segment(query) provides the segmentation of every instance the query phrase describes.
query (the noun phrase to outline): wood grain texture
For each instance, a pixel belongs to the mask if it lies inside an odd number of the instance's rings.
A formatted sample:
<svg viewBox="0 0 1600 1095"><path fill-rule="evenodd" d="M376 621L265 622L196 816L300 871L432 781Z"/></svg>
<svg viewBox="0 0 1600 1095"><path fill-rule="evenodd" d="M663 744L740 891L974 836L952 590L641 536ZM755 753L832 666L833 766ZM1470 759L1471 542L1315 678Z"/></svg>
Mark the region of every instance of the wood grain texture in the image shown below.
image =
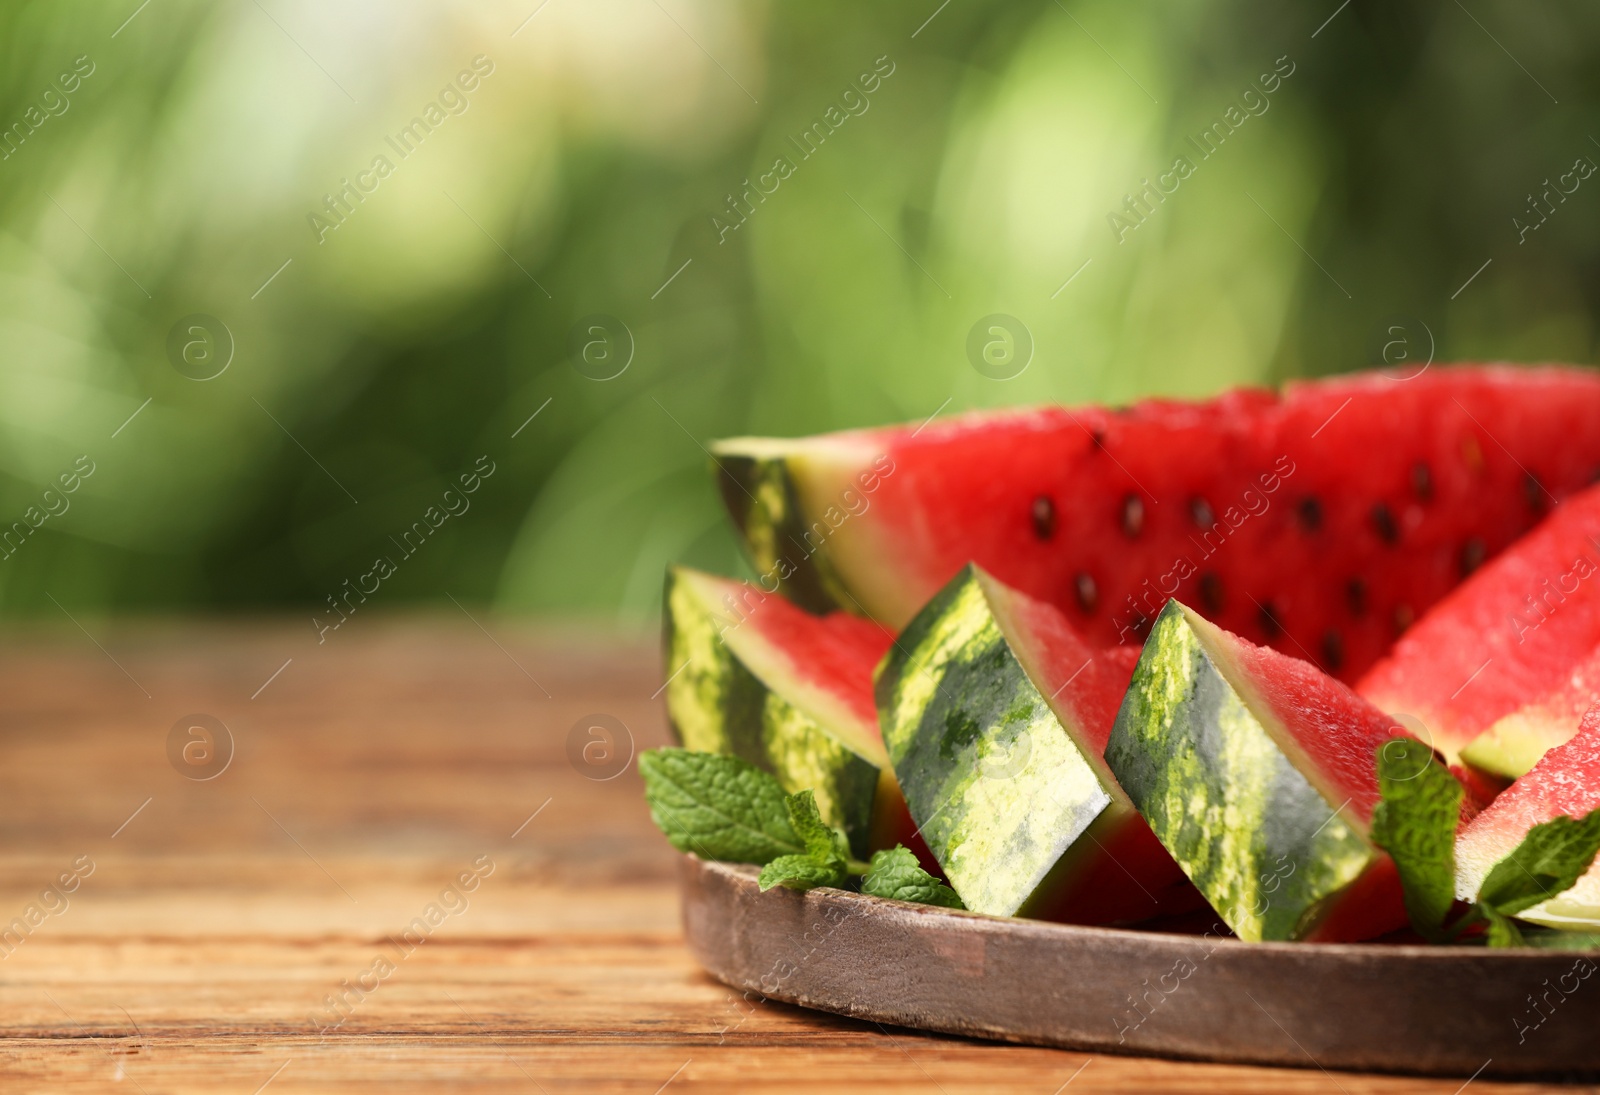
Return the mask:
<svg viewBox="0 0 1600 1095"><path fill-rule="evenodd" d="M569 729L587 714L609 713L630 728L638 749L665 742L655 647L575 631L537 632L477 615L487 632L462 617L356 620L320 646L308 622L245 624L107 623L10 633L0 642L0 927L20 917L28 931L0 940L0 1091L283 1092L335 1090L565 1092L817 1091L926 1092L1311 1092L1452 1094L1461 1082L1208 1065L1008 1046L911 1032L742 997L704 974L683 943L675 855L651 828L634 772L596 782L566 759ZM221 718L236 739L230 767L210 782L188 780L166 758L173 722L197 711ZM50 891L76 862L93 864L70 894ZM1471 1092L1557 1090L1475 1081ZM459 898L446 889L476 868L477 887ZM420 916L427 931L395 944ZM358 986L330 1009L343 981Z"/></svg>

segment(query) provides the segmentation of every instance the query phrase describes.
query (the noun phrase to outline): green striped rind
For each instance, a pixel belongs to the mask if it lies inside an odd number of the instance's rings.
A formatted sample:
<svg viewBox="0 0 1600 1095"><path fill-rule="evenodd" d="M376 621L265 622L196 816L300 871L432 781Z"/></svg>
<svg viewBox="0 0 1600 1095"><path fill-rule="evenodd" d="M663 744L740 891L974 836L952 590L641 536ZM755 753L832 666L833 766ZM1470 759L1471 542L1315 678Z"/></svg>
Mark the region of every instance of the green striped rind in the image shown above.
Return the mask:
<svg viewBox="0 0 1600 1095"><path fill-rule="evenodd" d="M791 461L787 456L743 453L717 445L713 455L721 497L742 536L749 558L768 590L776 586L790 600L811 611L820 613L837 609L859 611L849 597L822 544L830 529L825 525L813 530L801 502Z"/></svg>
<svg viewBox="0 0 1600 1095"><path fill-rule="evenodd" d="M1065 852L1111 803L1111 797L1009 648L972 567L968 567L914 618L878 670L876 697L885 744L913 817L951 884L970 910L999 915L1025 914Z"/></svg>
<svg viewBox="0 0 1600 1095"><path fill-rule="evenodd" d="M1157 837L1235 934L1248 941L1296 939L1313 930L1329 899L1357 879L1381 855L1292 764L1267 724L1270 714L1255 711L1230 674L1225 651L1202 636L1196 628L1211 628L1175 602L1169 602L1151 631L1118 716L1106 752L1106 761Z"/></svg>
<svg viewBox="0 0 1600 1095"><path fill-rule="evenodd" d="M831 826L844 829L858 858L869 854L880 773L878 767L847 748L816 721L754 676L721 640L722 631L737 624L736 618L705 602L687 582L669 570L665 589L664 644L668 674L678 669L665 688L669 722L679 742L687 749L735 755L773 774L789 793L812 789L822 818Z"/></svg>

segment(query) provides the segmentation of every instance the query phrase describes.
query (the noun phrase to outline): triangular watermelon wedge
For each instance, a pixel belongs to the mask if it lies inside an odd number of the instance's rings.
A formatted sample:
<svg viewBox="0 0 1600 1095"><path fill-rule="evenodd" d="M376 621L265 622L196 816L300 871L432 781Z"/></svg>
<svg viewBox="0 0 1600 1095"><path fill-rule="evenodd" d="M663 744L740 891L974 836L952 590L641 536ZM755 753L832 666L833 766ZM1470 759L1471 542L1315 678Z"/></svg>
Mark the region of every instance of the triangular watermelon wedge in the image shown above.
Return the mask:
<svg viewBox="0 0 1600 1095"><path fill-rule="evenodd" d="M1510 779L1526 773L1548 749L1573 737L1583 713L1600 694L1600 487L1568 497L1543 523L1471 577L1424 616L1357 685L1358 691L1389 712L1410 714L1421 720L1441 752Z"/></svg>
<svg viewBox="0 0 1600 1095"><path fill-rule="evenodd" d="M1314 662L1344 681L1357 679L1413 621L1476 567L1532 527L1555 501L1588 484L1600 461L1600 377L1579 368L1435 367L1406 380L1371 374L1292 384L1283 392L1240 390L1197 404L1149 400L1124 409L1084 407L974 413L914 426L852 431L796 440L732 439L714 445L722 494L758 571L811 610L844 609L900 626L971 560L1009 585L1058 606L1093 645L1138 644L1167 599L1174 596L1232 632Z"/></svg>
<svg viewBox="0 0 1600 1095"><path fill-rule="evenodd" d="M877 673L877 700L884 739L911 811L951 886L973 911L1090 923L1130 922L1197 907L1200 901L1123 793L1102 758L1106 736L1133 665L1132 651L1090 649L1055 608L1009 589L975 566L968 566L940 591L899 637Z"/></svg>
<svg viewBox="0 0 1600 1095"><path fill-rule="evenodd" d="M1107 746L1106 761L1157 837L1236 935L1247 940L1357 941L1401 928L1407 921L1396 868L1370 837L1371 814L1379 798L1375 759L1384 742L1405 732L1403 727L1314 666L1232 635L1174 600L1160 614L1140 658Z"/></svg>
<svg viewBox="0 0 1600 1095"><path fill-rule="evenodd" d="M1563 815L1580 819L1600 807L1600 704L1587 710L1574 737L1550 749L1534 767L1480 813L1459 835L1456 848L1458 897L1473 901L1491 869L1520 844L1531 827ZM1516 915L1521 919L1574 931L1600 931L1600 865L1594 865L1567 891Z"/></svg>
<svg viewBox="0 0 1600 1095"><path fill-rule="evenodd" d="M667 572L663 621L667 707L671 726L680 743L691 750L733 754L774 774L789 793L812 789L824 821L846 832L857 857L898 842L913 843L913 829L877 729L871 678L875 667L894 639L891 633L868 620L842 613L816 617L748 583L676 566Z"/></svg>

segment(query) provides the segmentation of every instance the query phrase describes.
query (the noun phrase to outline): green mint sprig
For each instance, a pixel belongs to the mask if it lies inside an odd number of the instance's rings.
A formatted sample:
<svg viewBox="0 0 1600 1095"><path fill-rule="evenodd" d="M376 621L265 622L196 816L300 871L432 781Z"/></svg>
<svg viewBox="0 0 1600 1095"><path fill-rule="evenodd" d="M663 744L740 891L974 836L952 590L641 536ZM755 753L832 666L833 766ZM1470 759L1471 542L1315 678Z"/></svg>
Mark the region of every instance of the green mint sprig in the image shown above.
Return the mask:
<svg viewBox="0 0 1600 1095"><path fill-rule="evenodd" d="M1406 909L1414 929L1430 942L1444 942L1443 924L1455 900L1455 869L1454 840L1464 791L1462 785L1444 766L1434 763L1434 752L1423 743L1408 737L1395 737L1377 751L1380 800L1373 813L1370 832L1375 843L1386 850L1394 861L1401 879Z"/></svg>
<svg viewBox="0 0 1600 1095"><path fill-rule="evenodd" d="M804 847L804 852L779 856L763 866L758 885L764 891L778 884L801 890L822 886L840 886L849 874L863 873L868 866L850 858L848 845L842 834L826 825L821 817L812 791L806 790L785 797L790 826L799 835ZM777 786L777 780L762 772L769 779Z"/></svg>
<svg viewBox="0 0 1600 1095"><path fill-rule="evenodd" d="M861 892L875 896L958 909L964 907L955 892L920 867L914 854L902 846L877 852L868 864L852 858L844 835L823 822L812 790L787 795L774 776L737 757L667 748L642 752L638 761L652 818L674 847L708 860L757 864L763 867L758 882L762 892L776 885L803 891L820 886L841 886L851 875L862 875Z"/></svg>
<svg viewBox="0 0 1600 1095"><path fill-rule="evenodd" d="M1416 932L1432 942L1451 942L1472 928L1483 926L1489 947L1523 946L1527 944L1514 916L1569 889L1588 870L1600 848L1600 810L1578 820L1563 816L1533 826L1519 845L1492 868L1468 910L1450 925L1445 923L1455 898L1455 835L1464 789L1423 742L1398 736L1381 745L1377 755L1380 801L1373 814L1372 839L1393 858L1400 876L1408 915Z"/></svg>
<svg viewBox="0 0 1600 1095"><path fill-rule="evenodd" d="M655 822L675 848L710 860L762 864L784 855L805 854L806 848L790 822L786 793L770 775L741 760L676 749L665 749L642 752L637 763L646 785L646 801Z"/></svg>
<svg viewBox="0 0 1600 1095"><path fill-rule="evenodd" d="M1506 916L1512 916L1567 890L1587 871L1600 848L1600 810L1578 820L1563 815L1533 827L1511 855L1494 866L1486 877L1480 889L1478 900Z"/></svg>
<svg viewBox="0 0 1600 1095"><path fill-rule="evenodd" d="M861 892L878 897L957 909L965 907L954 890L923 870L914 854L902 845L898 845L893 849L885 849L874 854L870 867L861 883Z"/></svg>

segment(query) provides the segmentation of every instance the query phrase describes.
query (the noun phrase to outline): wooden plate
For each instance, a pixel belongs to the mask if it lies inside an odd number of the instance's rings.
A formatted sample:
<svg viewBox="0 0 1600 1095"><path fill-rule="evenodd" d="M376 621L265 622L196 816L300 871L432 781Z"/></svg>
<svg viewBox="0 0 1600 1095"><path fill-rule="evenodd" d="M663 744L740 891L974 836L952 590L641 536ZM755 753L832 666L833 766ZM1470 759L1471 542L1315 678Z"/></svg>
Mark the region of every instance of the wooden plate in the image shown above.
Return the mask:
<svg viewBox="0 0 1600 1095"><path fill-rule="evenodd" d="M735 988L793 1004L903 1027L1073 1049L1258 1064L1470 1076L1581 1078L1600 1073L1600 956L1550 951L1417 946L1245 943L1230 938L1080 927L984 916L878 899L835 889L758 891L756 868L685 858L682 877L685 933L693 953L713 976Z"/></svg>

